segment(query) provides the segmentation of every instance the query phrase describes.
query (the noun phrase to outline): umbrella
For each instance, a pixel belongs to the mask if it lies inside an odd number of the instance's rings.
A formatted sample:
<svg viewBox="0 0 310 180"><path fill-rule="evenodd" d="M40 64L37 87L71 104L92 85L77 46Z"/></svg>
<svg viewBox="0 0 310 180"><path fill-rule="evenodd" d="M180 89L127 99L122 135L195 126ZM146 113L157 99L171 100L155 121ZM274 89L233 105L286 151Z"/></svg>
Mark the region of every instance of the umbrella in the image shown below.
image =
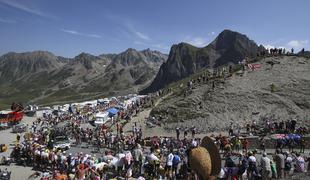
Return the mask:
<svg viewBox="0 0 310 180"><path fill-rule="evenodd" d="M285 138L285 134L274 134L270 136L272 137L270 138L275 139L281 139Z"/></svg>
<svg viewBox="0 0 310 180"><path fill-rule="evenodd" d="M288 139L299 140L301 138L300 135L294 134L289 134L285 137Z"/></svg>

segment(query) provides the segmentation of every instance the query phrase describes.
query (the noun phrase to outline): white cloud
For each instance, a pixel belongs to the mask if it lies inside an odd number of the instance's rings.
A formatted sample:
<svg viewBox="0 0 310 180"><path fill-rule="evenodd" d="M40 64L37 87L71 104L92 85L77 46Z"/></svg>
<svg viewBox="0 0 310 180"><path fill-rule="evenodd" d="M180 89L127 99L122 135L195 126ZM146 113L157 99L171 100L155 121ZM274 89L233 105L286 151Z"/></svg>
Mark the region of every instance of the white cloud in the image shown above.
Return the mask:
<svg viewBox="0 0 310 180"><path fill-rule="evenodd" d="M133 43L137 45L139 45L144 46L148 48L151 47L163 50L169 50L170 48L169 46L162 44L156 44L156 43L154 44L150 43L146 43L139 41L134 41Z"/></svg>
<svg viewBox="0 0 310 180"><path fill-rule="evenodd" d="M128 20L126 20L125 25L127 29L129 32L130 33L136 36L142 40L146 40L147 41L151 40L147 34L145 33L143 33L139 31L137 31L133 24L134 23L132 23Z"/></svg>
<svg viewBox="0 0 310 180"><path fill-rule="evenodd" d="M52 19L56 19L56 17L41 11L41 10L21 4L11 0L10 1L6 0L0 0L0 4L1 3L7 6L21 11L35 15L46 18Z"/></svg>
<svg viewBox="0 0 310 180"><path fill-rule="evenodd" d="M147 35L142 33L138 31L134 31L135 34L140 38L144 40L150 40L150 39Z"/></svg>
<svg viewBox="0 0 310 180"><path fill-rule="evenodd" d="M71 34L79 35L81 34L76 31L72 30L61 29L61 31Z"/></svg>
<svg viewBox="0 0 310 180"><path fill-rule="evenodd" d="M9 19L5 19L0 17L0 22L5 23L16 23L17 21Z"/></svg>
<svg viewBox="0 0 310 180"><path fill-rule="evenodd" d="M121 35L129 39L143 41L151 41L151 38L146 34L148 33L143 32L135 26L136 22L131 19L127 17L114 14L110 13L106 13L105 15L105 19L106 18L114 23L118 24L121 28L119 31Z"/></svg>
<svg viewBox="0 0 310 180"><path fill-rule="evenodd" d="M267 50L272 49L276 47L268 44L266 45L262 45L266 48L264 49L269 49Z"/></svg>
<svg viewBox="0 0 310 180"><path fill-rule="evenodd" d="M215 32L211 31L213 32L208 33L209 36L211 36L215 35Z"/></svg>
<svg viewBox="0 0 310 180"><path fill-rule="evenodd" d="M187 36L183 41L195 46L202 47L206 46L208 43L208 42L205 38L199 37L195 37Z"/></svg>
<svg viewBox="0 0 310 180"><path fill-rule="evenodd" d="M102 38L102 36L95 34L88 34L89 37L100 38Z"/></svg>
<svg viewBox="0 0 310 180"><path fill-rule="evenodd" d="M294 48L300 48L307 45L309 42L308 40L292 40L286 44L289 45L287 46Z"/></svg>
<svg viewBox="0 0 310 180"><path fill-rule="evenodd" d="M64 29L60 29L61 31L66 33L76 35L88 37L97 38L102 38L102 36L95 34L91 34L83 33L73 30Z"/></svg>

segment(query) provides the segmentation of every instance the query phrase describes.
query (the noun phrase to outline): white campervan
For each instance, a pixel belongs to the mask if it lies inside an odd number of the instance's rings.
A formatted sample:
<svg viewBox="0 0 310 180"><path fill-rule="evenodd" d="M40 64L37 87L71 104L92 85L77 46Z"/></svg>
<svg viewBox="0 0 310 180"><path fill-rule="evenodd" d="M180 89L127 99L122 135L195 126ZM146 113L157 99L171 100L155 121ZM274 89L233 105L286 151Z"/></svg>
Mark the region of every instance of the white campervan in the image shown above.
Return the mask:
<svg viewBox="0 0 310 180"><path fill-rule="evenodd" d="M104 124L112 118L109 117L109 113L107 112L100 112L95 115L95 119L94 124L96 125L100 125Z"/></svg>

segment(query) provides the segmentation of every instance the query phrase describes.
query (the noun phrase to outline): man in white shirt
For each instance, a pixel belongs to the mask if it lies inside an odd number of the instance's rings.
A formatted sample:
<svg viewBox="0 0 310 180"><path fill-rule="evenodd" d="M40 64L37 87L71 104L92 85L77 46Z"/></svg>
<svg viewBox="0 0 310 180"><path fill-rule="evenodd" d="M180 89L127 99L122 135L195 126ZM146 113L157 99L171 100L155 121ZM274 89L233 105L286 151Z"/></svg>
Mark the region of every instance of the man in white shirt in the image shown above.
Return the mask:
<svg viewBox="0 0 310 180"><path fill-rule="evenodd" d="M154 153L154 149L151 149L151 153L147 156L148 161L151 161L149 162L154 163L154 161L159 161L159 159Z"/></svg>
<svg viewBox="0 0 310 180"><path fill-rule="evenodd" d="M254 174L257 174L256 159L255 155L250 151L248 154L249 157L248 158L249 166L247 170L248 179L250 179L254 178Z"/></svg>
<svg viewBox="0 0 310 180"><path fill-rule="evenodd" d="M173 151L171 148L170 152L167 157L166 164L166 172L171 179L172 176L172 169L174 154L173 156Z"/></svg>
<svg viewBox="0 0 310 180"><path fill-rule="evenodd" d="M271 163L270 165L271 160L267 157L267 153L265 152L264 152L262 157L261 159L262 175L262 180L267 180L271 178Z"/></svg>

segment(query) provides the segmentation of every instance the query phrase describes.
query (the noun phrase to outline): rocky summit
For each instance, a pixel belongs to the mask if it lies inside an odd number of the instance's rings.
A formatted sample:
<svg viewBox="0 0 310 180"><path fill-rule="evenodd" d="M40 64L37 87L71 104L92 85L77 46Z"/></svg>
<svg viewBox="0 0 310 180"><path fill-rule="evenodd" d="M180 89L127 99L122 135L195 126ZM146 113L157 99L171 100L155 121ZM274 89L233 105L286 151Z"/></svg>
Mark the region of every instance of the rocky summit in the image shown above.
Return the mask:
<svg viewBox="0 0 310 180"><path fill-rule="evenodd" d="M249 39L247 36L237 32L229 30L224 30L217 36L215 40L205 47L201 48L196 47L186 43L182 43L172 46L170 51L169 56L167 61L161 65L160 69L151 85L142 91L141 93L153 92L158 90L175 81L179 80L206 68L215 68L223 65L232 64L236 64L240 61L244 59L245 57L250 58L254 57L258 54L265 51L265 48L262 46L258 46L254 41Z"/></svg>

